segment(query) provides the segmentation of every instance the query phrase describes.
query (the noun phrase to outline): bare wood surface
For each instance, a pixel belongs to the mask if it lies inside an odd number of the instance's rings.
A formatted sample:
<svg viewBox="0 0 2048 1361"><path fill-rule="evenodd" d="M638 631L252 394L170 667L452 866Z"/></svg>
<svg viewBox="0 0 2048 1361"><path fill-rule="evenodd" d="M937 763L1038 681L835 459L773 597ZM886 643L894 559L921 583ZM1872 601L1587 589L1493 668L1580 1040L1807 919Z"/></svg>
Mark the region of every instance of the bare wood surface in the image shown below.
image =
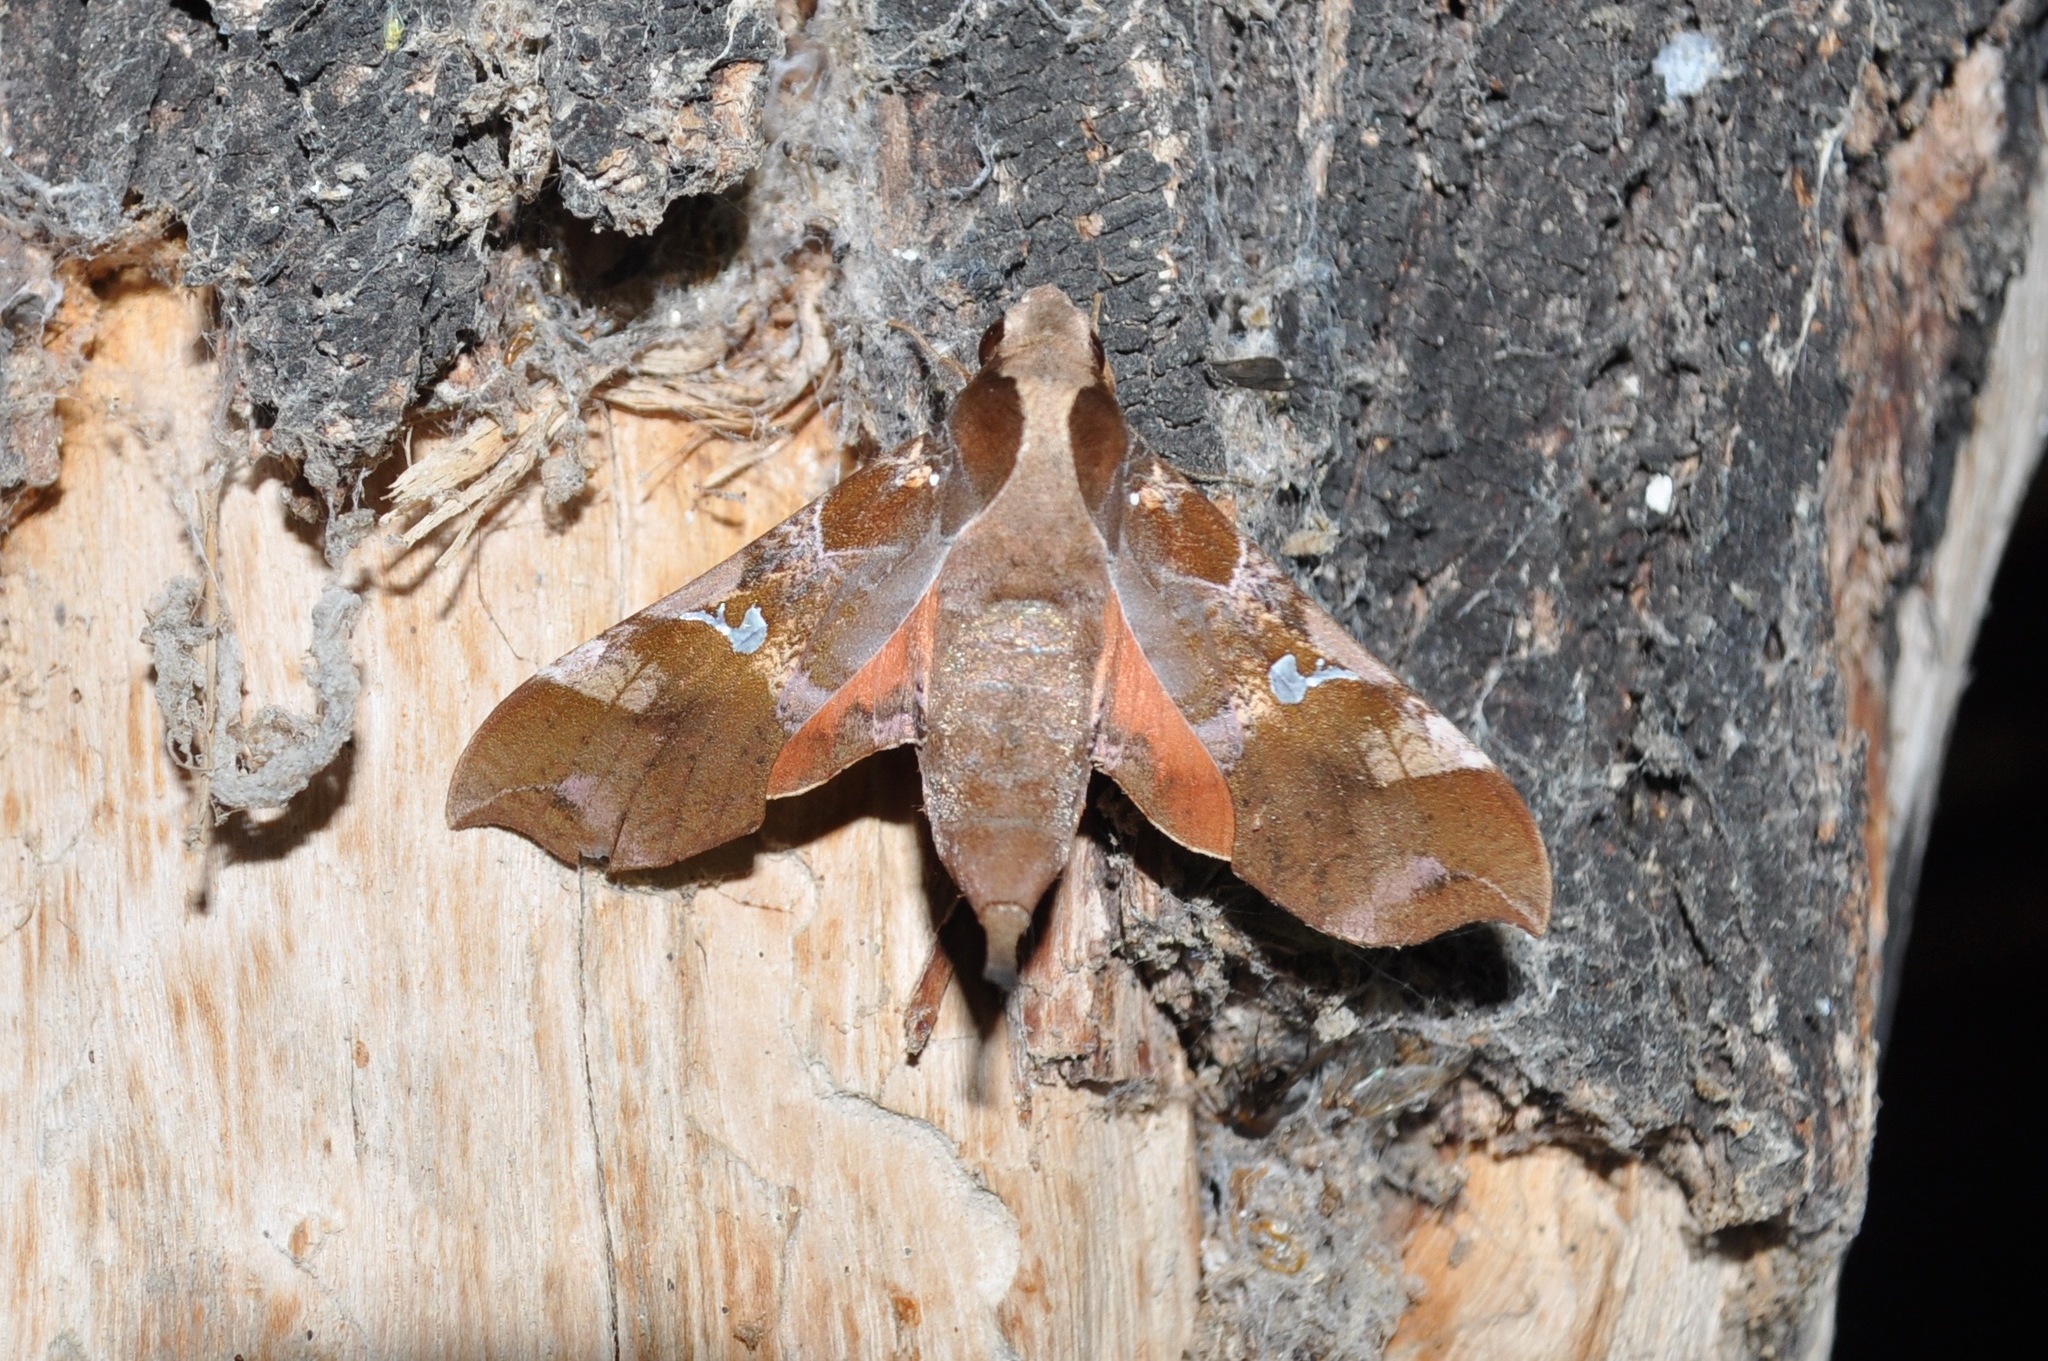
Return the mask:
<svg viewBox="0 0 2048 1361"><path fill-rule="evenodd" d="M1451 1212L1420 1224L1404 1258L1424 1287L1385 1351L1390 1361L1476 1361L1510 1356L1525 1361L1572 1361L1592 1357L1712 1358L1725 1354L1724 1324L1745 1274L1738 1260L1698 1249L1680 1188L1654 1169L1627 1162L1603 1176L1565 1150L1548 1148L1500 1161L1478 1152L1467 1157L1465 1189Z"/></svg>
<svg viewBox="0 0 2048 1361"><path fill-rule="evenodd" d="M549 532L531 501L509 514L461 569L420 576L415 561L373 583L356 650L371 677L345 785L278 825L217 841L207 910L191 910L187 791L161 749L141 616L166 576L194 568L183 507L210 446L216 368L203 356L204 305L190 294L130 284L105 307L86 384L68 401L63 499L19 528L0 562L6 696L0 864L8 985L1 993L0 1256L14 1263L0 1313L22 1356L479 1356L1180 1355L1192 1321L1198 1246L1189 1112L1171 1043L1159 1052L1145 1099L1020 1080L1011 1032L949 992L923 1060L906 1065L901 1016L934 938L910 766L886 761L778 812L764 836L725 853L700 889L615 885L499 832L448 833L440 818L447 767L473 724L530 669L718 559L827 484L838 456L815 438L734 484L738 499L695 496L700 467L660 476L685 433L675 423L619 417L592 503L565 533ZM251 697L292 700L306 611L325 573L265 483L229 491L220 534L226 597L251 636Z"/></svg>

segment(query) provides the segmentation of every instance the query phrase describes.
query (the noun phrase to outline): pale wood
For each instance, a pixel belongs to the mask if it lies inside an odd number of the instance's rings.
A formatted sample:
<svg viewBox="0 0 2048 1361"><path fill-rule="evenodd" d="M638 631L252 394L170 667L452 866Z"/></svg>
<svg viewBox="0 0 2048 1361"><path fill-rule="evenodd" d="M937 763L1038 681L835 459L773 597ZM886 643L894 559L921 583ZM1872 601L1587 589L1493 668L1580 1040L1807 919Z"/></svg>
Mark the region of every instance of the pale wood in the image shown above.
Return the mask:
<svg viewBox="0 0 2048 1361"><path fill-rule="evenodd" d="M1417 1295L1385 1353L1389 1361L1553 1361L1648 1357L1687 1361L1730 1354L1722 1326L1747 1273L1735 1257L1715 1253L1698 1243L1681 1188L1654 1169L1626 1162L1604 1176L1567 1149L1546 1147L1500 1160L1477 1151L1463 1159L1469 1179L1451 1210L1420 1225L1404 1256Z"/></svg>
<svg viewBox="0 0 2048 1361"><path fill-rule="evenodd" d="M210 456L217 397L203 298L133 281L96 315L96 353L66 411L63 495L0 548L0 1253L0 1331L6 1355L120 1357L1180 1356L1193 1325L1200 1233L1187 1080L1169 1030L1124 1004L1103 1024L1147 1042L1139 1093L1027 1080L1008 1024L981 1033L955 988L921 1063L905 1063L902 1014L934 940L911 764L883 760L775 814L765 838L716 860L713 883L624 887L560 865L509 833L445 829L442 791L459 744L495 701L536 666L710 565L830 483L839 455L815 439L733 484L744 500L696 499L697 467L656 477L687 432L673 423L617 416L583 514L559 533L524 499L478 539L473 562L431 573L416 559L374 579L354 647L367 681L344 795L297 833L274 827L252 858L223 841L207 911L189 909L188 794L163 750L141 633L144 606L170 575L195 570L182 509ZM295 672L324 566L286 522L274 482L234 486L221 511L221 566L249 656L251 700L306 704Z"/></svg>
<svg viewBox="0 0 2048 1361"><path fill-rule="evenodd" d="M1971 431L1958 450L1943 530L1923 575L1902 593L1898 602L1899 653L1894 675L1890 716L1890 764L1888 815L1895 865L1906 862L1905 888L1910 895L1940 779L1941 766L1957 707L1968 682L1970 657L2011 529L2040 463L2048 426L2048 189L2038 174L2029 204L2030 245L2023 270L2007 287L2000 323Z"/></svg>

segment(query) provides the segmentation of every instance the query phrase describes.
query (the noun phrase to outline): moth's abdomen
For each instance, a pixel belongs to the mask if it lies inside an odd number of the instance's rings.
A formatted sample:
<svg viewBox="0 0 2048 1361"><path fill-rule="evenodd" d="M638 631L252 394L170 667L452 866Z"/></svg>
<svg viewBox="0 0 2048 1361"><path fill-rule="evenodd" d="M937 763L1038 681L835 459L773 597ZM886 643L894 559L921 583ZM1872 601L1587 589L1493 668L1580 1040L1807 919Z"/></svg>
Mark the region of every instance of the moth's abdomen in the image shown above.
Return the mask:
<svg viewBox="0 0 2048 1361"><path fill-rule="evenodd" d="M1091 740L1093 680L1101 644L1098 618L1064 603L1035 600L1000 600L940 610L926 705L921 764L927 809L939 855L978 914L995 904L1011 904L1029 912L1064 867L1086 794Z"/></svg>

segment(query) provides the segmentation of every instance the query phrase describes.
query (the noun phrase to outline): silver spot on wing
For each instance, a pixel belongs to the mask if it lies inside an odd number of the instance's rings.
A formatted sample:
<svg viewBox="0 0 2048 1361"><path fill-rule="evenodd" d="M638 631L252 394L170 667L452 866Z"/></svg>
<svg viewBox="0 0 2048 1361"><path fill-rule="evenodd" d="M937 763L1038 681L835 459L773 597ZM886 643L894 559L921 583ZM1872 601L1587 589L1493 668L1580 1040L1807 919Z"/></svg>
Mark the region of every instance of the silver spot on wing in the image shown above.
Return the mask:
<svg viewBox="0 0 2048 1361"><path fill-rule="evenodd" d="M764 617L758 606L749 605L738 627L728 624L725 617L727 607L721 602L714 613L703 611L690 611L679 614L676 618L706 623L724 636L735 653L745 655L757 651L765 641L768 629Z"/></svg>
<svg viewBox="0 0 2048 1361"><path fill-rule="evenodd" d="M1311 688L1335 680L1363 681L1362 677L1355 672L1343 668L1330 666L1320 658L1310 675L1302 675L1294 654L1283 655L1269 670L1269 685L1275 697L1283 704L1292 705L1301 703Z"/></svg>

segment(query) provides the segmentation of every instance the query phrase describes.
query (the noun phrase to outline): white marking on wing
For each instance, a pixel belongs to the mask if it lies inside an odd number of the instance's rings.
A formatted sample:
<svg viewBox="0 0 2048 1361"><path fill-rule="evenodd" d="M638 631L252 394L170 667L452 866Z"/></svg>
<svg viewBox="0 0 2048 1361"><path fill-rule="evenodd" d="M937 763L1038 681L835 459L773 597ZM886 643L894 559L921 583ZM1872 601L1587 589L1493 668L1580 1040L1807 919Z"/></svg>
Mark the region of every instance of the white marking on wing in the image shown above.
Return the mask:
<svg viewBox="0 0 2048 1361"><path fill-rule="evenodd" d="M547 680L605 704L622 704L637 713L638 701L630 694L639 665L635 655L622 639L601 636L584 643L540 672L538 678Z"/></svg>
<svg viewBox="0 0 2048 1361"><path fill-rule="evenodd" d="M542 668L538 675L556 682L573 686L577 678L591 672L597 665L606 650L606 642L601 638L586 641L554 662Z"/></svg>
<svg viewBox="0 0 2048 1361"><path fill-rule="evenodd" d="M1301 703L1311 688L1336 680L1364 681L1358 673L1341 667L1333 667L1319 657L1312 673L1303 676L1293 653L1288 653L1275 662L1269 670L1269 685L1275 697L1283 704L1292 705Z"/></svg>
<svg viewBox="0 0 2048 1361"><path fill-rule="evenodd" d="M721 602L714 613L698 610L677 614L676 619L706 623L724 636L735 653L750 654L758 650L766 640L767 630L765 619L758 606L750 604L738 627L728 624L725 617L727 607Z"/></svg>
<svg viewBox="0 0 2048 1361"><path fill-rule="evenodd" d="M1361 734L1362 746L1374 778L1384 784L1403 779L1422 779L1462 769L1491 769L1491 763L1453 724L1411 696L1403 706L1399 720L1388 728Z"/></svg>

